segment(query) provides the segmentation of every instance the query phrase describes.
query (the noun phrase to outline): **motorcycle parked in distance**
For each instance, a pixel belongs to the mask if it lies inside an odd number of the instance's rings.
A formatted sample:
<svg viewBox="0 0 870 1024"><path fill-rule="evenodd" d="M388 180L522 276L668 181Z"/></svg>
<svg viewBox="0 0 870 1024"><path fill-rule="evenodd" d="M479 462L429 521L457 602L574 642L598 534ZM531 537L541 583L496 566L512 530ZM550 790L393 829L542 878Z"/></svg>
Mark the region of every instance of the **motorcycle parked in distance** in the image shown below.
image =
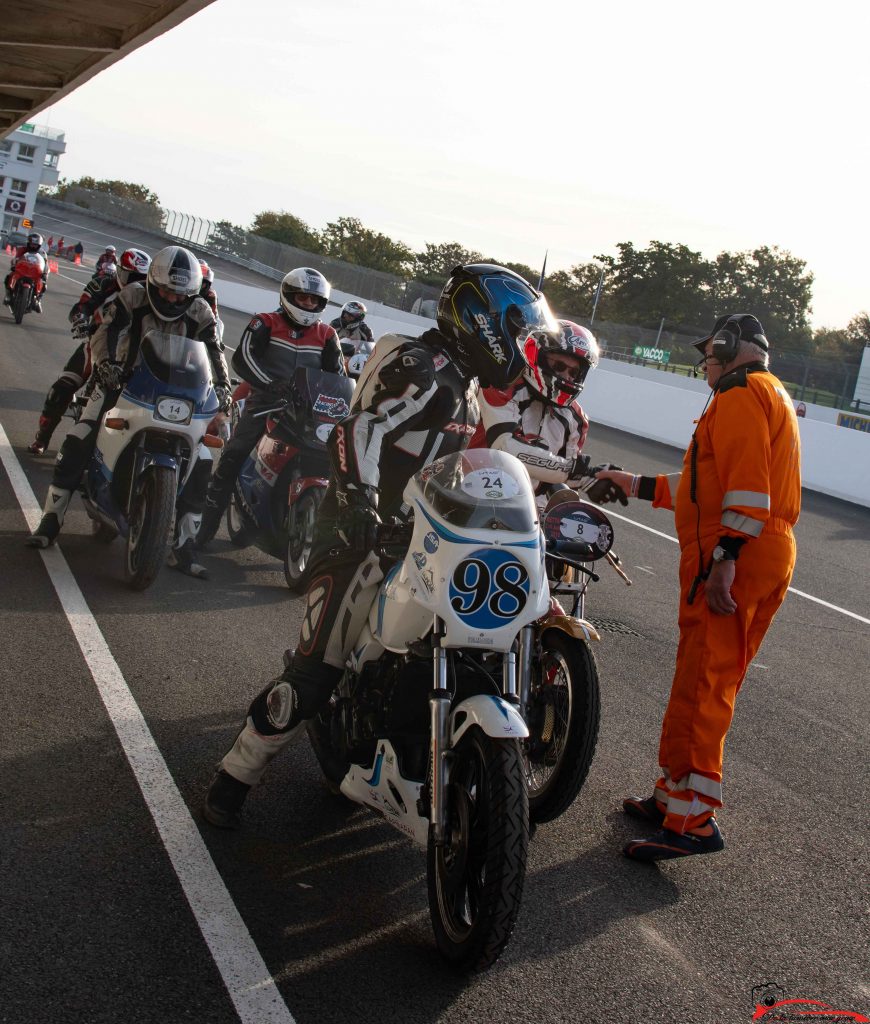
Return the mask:
<svg viewBox="0 0 870 1024"><path fill-rule="evenodd" d="M176 501L189 478L198 457L209 457L199 446L222 447L220 439L206 437L206 428L218 409L206 347L195 339L153 331L146 333L116 404L103 415L94 452L79 489L86 509L94 524L94 537L107 544L119 534L127 539L125 575L132 589L145 589L155 580L168 555Z"/></svg>
<svg viewBox="0 0 870 1024"><path fill-rule="evenodd" d="M43 278L46 265L44 257L38 252L24 252L15 262L9 284L11 293L10 308L16 324L20 324L25 314L34 310L35 303L40 299L44 288Z"/></svg>
<svg viewBox="0 0 870 1024"><path fill-rule="evenodd" d="M275 407L259 414L267 417L266 431L241 468L227 509L226 522L231 542L241 547L253 544L266 553L283 560L286 585L295 592L307 586L317 513L328 483L330 466L326 443L335 424L348 415L355 382L346 377L326 371L297 368L286 399L277 401Z"/></svg>
<svg viewBox="0 0 870 1024"><path fill-rule="evenodd" d="M427 850L428 901L437 946L449 963L466 970L483 970L498 959L512 932L523 890L530 826L530 794L540 801L534 820L548 820L563 810L569 787L583 784L569 758L588 755L588 737L598 735L597 674L594 678L595 704L574 697L591 686L584 677L575 685L572 674L595 671L589 644L597 636L591 626L554 609L546 569L546 536L541 530L532 485L524 466L512 454L484 449L473 449L440 458L414 475L403 495L414 516L414 526L383 528L378 556L385 574L381 583L357 598L365 618L329 706L308 724L308 735L328 784L351 800L378 811L404 835ZM540 765L556 769L564 784L533 792L529 775ZM582 723L587 739L579 752L566 741ZM562 540L554 518L552 542ZM566 724L556 724L568 701ZM577 721L584 712L592 717L588 724Z"/></svg>

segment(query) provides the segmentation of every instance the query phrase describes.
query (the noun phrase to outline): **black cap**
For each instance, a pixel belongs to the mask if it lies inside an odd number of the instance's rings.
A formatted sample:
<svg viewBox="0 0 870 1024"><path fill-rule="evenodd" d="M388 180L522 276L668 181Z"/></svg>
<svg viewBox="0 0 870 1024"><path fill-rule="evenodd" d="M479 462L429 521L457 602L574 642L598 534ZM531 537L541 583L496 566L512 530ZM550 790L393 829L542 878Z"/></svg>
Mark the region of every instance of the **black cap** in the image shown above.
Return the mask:
<svg viewBox="0 0 870 1024"><path fill-rule="evenodd" d="M710 341L727 325L738 334L740 339L757 345L769 352L769 345L761 322L753 314L728 314L718 318L710 334L692 344L703 355L704 346Z"/></svg>

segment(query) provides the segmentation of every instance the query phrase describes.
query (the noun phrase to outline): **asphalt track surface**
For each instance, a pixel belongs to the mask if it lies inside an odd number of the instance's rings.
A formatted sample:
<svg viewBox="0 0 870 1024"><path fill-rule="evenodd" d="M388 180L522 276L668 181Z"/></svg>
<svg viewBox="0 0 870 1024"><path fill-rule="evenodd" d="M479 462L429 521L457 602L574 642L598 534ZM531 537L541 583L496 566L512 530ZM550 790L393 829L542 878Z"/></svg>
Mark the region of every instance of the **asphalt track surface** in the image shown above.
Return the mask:
<svg viewBox="0 0 870 1024"><path fill-rule="evenodd" d="M623 859L620 847L639 831L618 811L621 796L648 793L655 776L657 739L676 647L676 544L641 526L672 536L670 515L634 504L614 520L619 554L635 585L628 589L611 571L592 590L588 613L603 626L596 652L603 685L602 729L592 773L578 801L559 821L540 828L532 843L523 906L511 943L495 968L472 979L452 975L436 954L427 912L424 856L373 814L328 795L307 744L281 758L249 800L244 831L226 835L202 823L197 810L214 767L235 734L247 702L280 668L282 650L294 644L301 603L288 597L279 563L251 549L236 550L222 532L206 559L212 579L203 583L167 570L145 594L124 586L121 544L97 546L76 500L58 549L47 559L23 545L27 484L43 502L53 460L26 455L44 393L72 349L65 316L88 273L62 264L40 315L15 326L6 308L0 311L0 423L9 442L0 473L0 716L3 725L0 1022L355 1022L479 1021L742 1022L753 1016L752 987L772 981L789 997L820 999L835 1007L870 1012L867 918L868 666L870 662L870 510L807 492L797 534L799 557L793 587L836 608L790 593L746 681L726 748L726 807L720 815L727 850L715 856L645 868ZM677 470L680 452L594 425L586 451L639 471ZM63 228L88 246L141 240L90 220L87 228ZM246 318L224 309L227 345L233 347ZM86 605L67 617L55 581L69 610L78 586ZM43 217L42 230L59 234L59 225Z"/></svg>

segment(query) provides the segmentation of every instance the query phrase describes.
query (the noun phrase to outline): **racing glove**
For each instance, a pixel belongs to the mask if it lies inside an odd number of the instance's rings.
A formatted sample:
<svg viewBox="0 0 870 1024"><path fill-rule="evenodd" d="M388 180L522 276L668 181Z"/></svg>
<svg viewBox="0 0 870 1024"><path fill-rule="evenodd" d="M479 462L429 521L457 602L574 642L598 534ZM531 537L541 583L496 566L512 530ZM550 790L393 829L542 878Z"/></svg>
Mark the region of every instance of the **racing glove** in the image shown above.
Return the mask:
<svg viewBox="0 0 870 1024"><path fill-rule="evenodd" d="M96 367L95 372L98 381L105 391L112 391L120 389L122 381L123 365L109 361L103 361Z"/></svg>
<svg viewBox="0 0 870 1024"><path fill-rule="evenodd" d="M583 481L588 479L592 472L591 467L591 460L589 456L583 455L579 455L574 458L573 464L568 474L567 485L575 489L583 489Z"/></svg>
<svg viewBox="0 0 870 1024"><path fill-rule="evenodd" d="M605 504L618 501L624 506L628 506L628 498L624 491L611 480L603 479L597 479L597 473L604 470L620 471L623 467L609 463L605 463L594 466L589 466L588 459L584 474L579 479L571 484L585 494L588 500L598 504Z"/></svg>
<svg viewBox="0 0 870 1024"><path fill-rule="evenodd" d="M219 406L220 413L229 414L232 407L232 392L229 386L225 384L217 384L213 386Z"/></svg>
<svg viewBox="0 0 870 1024"><path fill-rule="evenodd" d="M377 493L373 488L357 489L349 486L345 489L337 489L338 512L335 531L348 547L364 555L376 546L378 539L379 527L383 524L376 510Z"/></svg>

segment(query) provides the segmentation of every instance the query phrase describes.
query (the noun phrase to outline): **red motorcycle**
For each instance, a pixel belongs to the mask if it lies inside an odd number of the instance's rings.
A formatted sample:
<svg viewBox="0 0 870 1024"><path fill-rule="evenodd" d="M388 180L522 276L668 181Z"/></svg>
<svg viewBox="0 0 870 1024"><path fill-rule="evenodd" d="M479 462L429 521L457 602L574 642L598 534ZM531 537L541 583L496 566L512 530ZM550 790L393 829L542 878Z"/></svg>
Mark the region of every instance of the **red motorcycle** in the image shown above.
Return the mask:
<svg viewBox="0 0 870 1024"><path fill-rule="evenodd" d="M14 266L9 284L12 296L9 304L16 324L20 324L25 314L34 309L34 303L39 300L44 289L43 278L46 266L45 261L41 254L34 252L24 252L17 260Z"/></svg>
<svg viewBox="0 0 870 1024"><path fill-rule="evenodd" d="M355 383L349 378L325 371L298 368L286 399L276 399L275 407L260 414L266 417L266 431L241 468L227 512L226 521L231 541L238 546L256 545L261 551L283 560L286 583L294 592L307 587L318 510L328 483L330 466L326 443L334 425L348 415Z"/></svg>

